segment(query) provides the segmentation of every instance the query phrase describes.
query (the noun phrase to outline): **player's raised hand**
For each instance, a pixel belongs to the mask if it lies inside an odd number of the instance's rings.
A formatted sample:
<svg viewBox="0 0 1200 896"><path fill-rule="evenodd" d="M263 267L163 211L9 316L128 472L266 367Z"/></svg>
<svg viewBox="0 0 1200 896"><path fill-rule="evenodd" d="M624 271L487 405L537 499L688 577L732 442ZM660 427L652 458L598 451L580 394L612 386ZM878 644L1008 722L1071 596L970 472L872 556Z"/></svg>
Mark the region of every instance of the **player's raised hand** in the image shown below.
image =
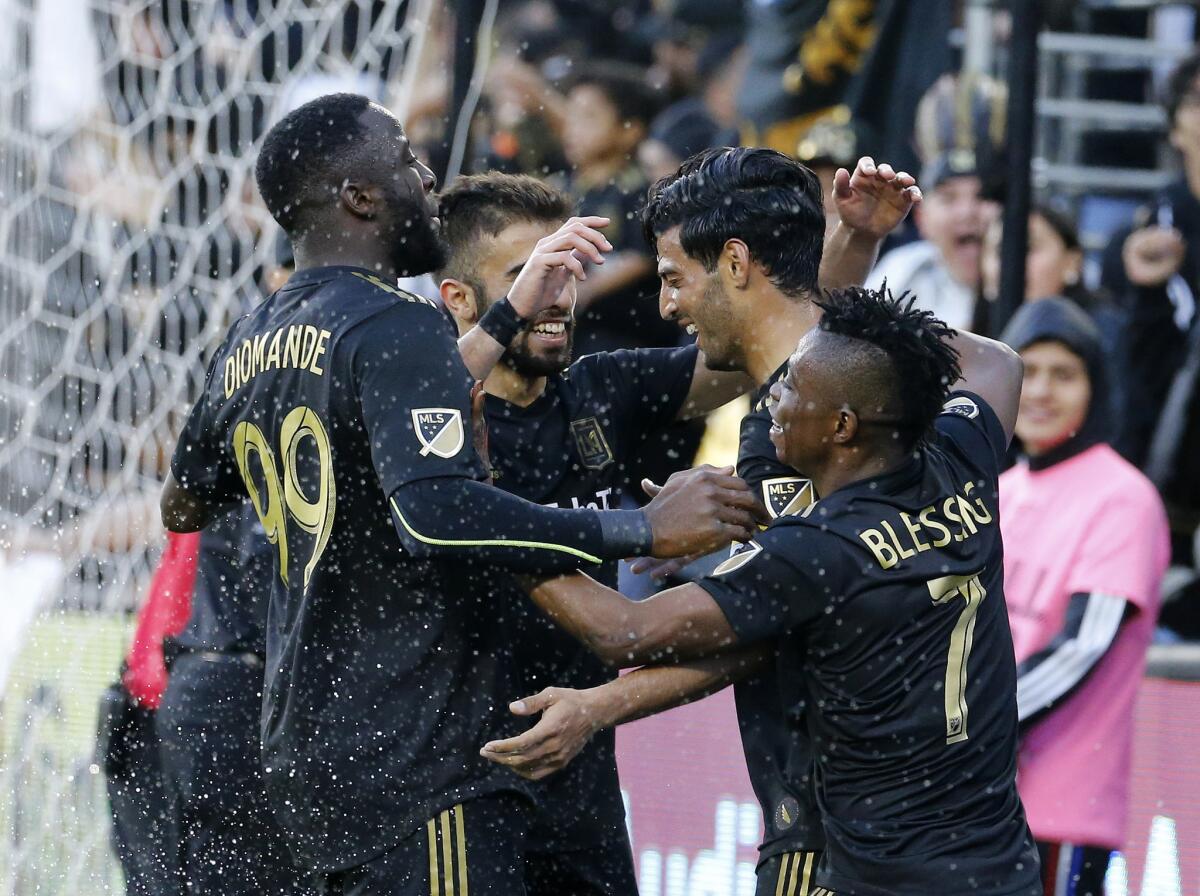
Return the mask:
<svg viewBox="0 0 1200 896"><path fill-rule="evenodd" d="M859 161L852 174L842 167L835 174L833 192L834 201L842 224L873 239L882 239L901 223L915 205L921 203L922 195L914 177L906 172L897 172L887 163L877 165L872 158L864 156Z"/></svg>
<svg viewBox="0 0 1200 896"><path fill-rule="evenodd" d="M480 750L480 755L493 762L507 767L522 777L532 780L539 780L566 767L582 749L600 727L595 714L590 711L584 692L571 689L550 687L535 695L510 703L510 710L518 716L531 716L541 713L541 717L533 727L520 735L503 740L489 742Z"/></svg>
<svg viewBox="0 0 1200 896"><path fill-rule="evenodd" d="M644 510L653 534L652 556L662 558L708 553L736 541L749 540L758 530L759 523L766 525L770 521L767 512L749 486L734 474L732 467L705 466L673 474L662 487L647 480L642 481L643 489L653 498Z"/></svg>
<svg viewBox="0 0 1200 896"><path fill-rule="evenodd" d="M508 294L508 301L522 318L528 319L553 305L572 276L579 280L586 280L585 260L599 265L604 263L604 253L612 251L612 245L598 228L606 227L610 222L608 218L600 216L572 217L555 232L539 241L514 282Z"/></svg>

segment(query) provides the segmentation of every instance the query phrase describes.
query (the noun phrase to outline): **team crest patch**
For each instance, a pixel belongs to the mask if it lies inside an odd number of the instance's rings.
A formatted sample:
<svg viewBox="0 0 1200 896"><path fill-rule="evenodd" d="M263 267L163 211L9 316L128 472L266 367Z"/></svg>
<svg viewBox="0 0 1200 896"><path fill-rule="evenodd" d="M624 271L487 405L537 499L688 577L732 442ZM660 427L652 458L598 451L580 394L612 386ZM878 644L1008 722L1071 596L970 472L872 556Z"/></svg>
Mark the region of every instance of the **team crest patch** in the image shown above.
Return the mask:
<svg viewBox="0 0 1200 896"><path fill-rule="evenodd" d="M762 551L762 546L752 540L741 550L731 556L716 567L713 571L712 575L723 575L734 571L745 565Z"/></svg>
<svg viewBox="0 0 1200 896"><path fill-rule="evenodd" d="M787 830L795 824L799 816L799 804L793 797L786 796L779 803L774 814L775 828L779 831Z"/></svg>
<svg viewBox="0 0 1200 896"><path fill-rule="evenodd" d="M943 407L942 413L957 415L969 419L973 419L977 417L979 413L979 409L975 402L969 398L964 396L956 396L948 401Z"/></svg>
<svg viewBox="0 0 1200 896"><path fill-rule="evenodd" d="M571 428L581 461L586 469L601 470L615 459L605 437L601 426L595 416L571 422Z"/></svg>
<svg viewBox="0 0 1200 896"><path fill-rule="evenodd" d="M799 513L814 503L815 497L811 480L799 477L781 477L765 480L762 484L762 495L763 501L772 519Z"/></svg>
<svg viewBox="0 0 1200 896"><path fill-rule="evenodd" d="M443 408L419 408L411 411L416 436L422 445L421 456L432 454L444 458L452 458L464 447L465 435L461 412L457 409Z"/></svg>

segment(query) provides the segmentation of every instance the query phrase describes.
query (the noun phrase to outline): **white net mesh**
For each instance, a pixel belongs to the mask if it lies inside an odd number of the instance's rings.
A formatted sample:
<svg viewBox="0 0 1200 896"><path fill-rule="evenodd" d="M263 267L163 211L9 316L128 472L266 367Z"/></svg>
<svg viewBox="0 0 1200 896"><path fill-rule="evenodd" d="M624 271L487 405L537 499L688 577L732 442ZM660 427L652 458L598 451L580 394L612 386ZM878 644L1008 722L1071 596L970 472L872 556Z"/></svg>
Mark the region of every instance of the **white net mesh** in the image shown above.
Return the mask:
<svg viewBox="0 0 1200 896"><path fill-rule="evenodd" d="M144 591L161 540L156 498L179 424L212 348L232 319L256 301L274 257L274 230L252 184L256 141L283 112L317 95L342 90L366 93L402 113L415 85L421 46L437 31L441 4L420 0L0 0L0 344L0 521L6 541L27 545L0 562L0 646L6 654L0 664L0 894L120 892L119 877L108 849L102 780L91 767L96 697L115 672L130 631L130 614ZM29 546L44 550L52 561L31 565Z"/></svg>

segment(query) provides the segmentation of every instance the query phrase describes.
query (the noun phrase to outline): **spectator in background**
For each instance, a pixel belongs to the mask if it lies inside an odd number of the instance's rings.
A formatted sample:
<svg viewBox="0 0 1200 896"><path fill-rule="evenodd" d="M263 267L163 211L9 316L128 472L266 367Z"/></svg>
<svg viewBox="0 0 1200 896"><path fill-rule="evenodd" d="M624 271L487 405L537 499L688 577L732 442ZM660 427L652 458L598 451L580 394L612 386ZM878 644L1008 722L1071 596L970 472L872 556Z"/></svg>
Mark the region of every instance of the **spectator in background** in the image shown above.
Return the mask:
<svg viewBox="0 0 1200 896"><path fill-rule="evenodd" d="M1196 566L1196 540L1200 525L1200 362L1200 328L1197 324L1197 297L1200 293L1200 53L1182 62L1169 79L1165 99L1170 128L1169 140L1182 156L1182 175L1138 214L1133 232L1118 234L1108 248L1104 276L1129 316L1124 357L1129 370L1124 432L1120 444L1123 453L1146 472L1164 497L1171 526L1174 562L1189 567ZM1200 637L1200 614L1195 607L1198 596L1193 592L1190 602L1169 603L1163 615L1171 627L1189 637Z"/></svg>
<svg viewBox="0 0 1200 896"><path fill-rule="evenodd" d="M1116 356L1123 318L1119 310L1104 294L1090 291L1083 285L1082 274L1084 255L1074 220L1069 214L1050 203L1042 201L1034 203L1029 216L1025 280L1025 301L1061 296L1071 300L1091 316L1100 331L1106 356L1112 362ZM998 336L993 325L995 301L999 295L1002 221L998 217L991 222L984 239L981 266L981 300L975 305L973 332L994 337ZM1114 411L1123 405L1114 401Z"/></svg>
<svg viewBox="0 0 1200 896"><path fill-rule="evenodd" d="M660 318L654 297L659 292L654 259L641 233L639 213L649 183L633 159L656 111L656 99L638 69L615 63L597 63L579 69L569 83L563 121L563 147L572 170L570 189L579 199L579 214L608 216L612 223L604 230L614 249L602 267L590 266L587 279L578 284L576 347L578 355L623 348L673 345L679 341L678 327Z"/></svg>
<svg viewBox="0 0 1200 896"><path fill-rule="evenodd" d="M1046 894L1101 896L1110 852L1123 847L1129 798L1134 704L1158 613L1160 588L1168 560L1168 533L1162 504L1150 482L1107 444L1105 431L1111 416L1104 355L1099 332L1087 314L1066 299L1052 298L1024 305L1005 331L1005 342L1020 352L1026 368L1015 434L1027 456L1000 478L1000 518L1005 547L1005 591L1018 666L1017 707L1023 734L1018 757L1018 787L1041 854Z"/></svg>
<svg viewBox="0 0 1200 896"><path fill-rule="evenodd" d="M954 149L933 159L924 169L919 180L925 199L915 210L914 216L920 240L894 249L881 258L865 285L877 290L885 283L895 296L907 291L915 293L921 306L927 308L954 329L967 329L971 326L980 278L980 258L987 217L975 152L967 149Z"/></svg>
<svg viewBox="0 0 1200 896"><path fill-rule="evenodd" d="M707 148L738 145L736 97L745 73L746 55L738 34L722 34L710 38L697 57L697 95L675 102L657 115L651 123L649 135L638 147L638 158L643 170L651 182L676 171L685 159Z"/></svg>

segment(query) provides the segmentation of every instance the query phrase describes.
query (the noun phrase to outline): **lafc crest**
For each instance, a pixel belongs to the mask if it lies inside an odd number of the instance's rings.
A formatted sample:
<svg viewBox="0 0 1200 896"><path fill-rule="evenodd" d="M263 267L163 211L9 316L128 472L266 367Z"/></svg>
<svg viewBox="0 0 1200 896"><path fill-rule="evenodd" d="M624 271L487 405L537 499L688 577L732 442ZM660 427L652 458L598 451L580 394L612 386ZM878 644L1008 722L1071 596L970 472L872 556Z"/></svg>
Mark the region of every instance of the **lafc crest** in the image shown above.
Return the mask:
<svg viewBox="0 0 1200 896"><path fill-rule="evenodd" d="M762 484L762 493L763 501L772 519L784 516L793 515L802 511L814 502L815 496L811 480L799 477L779 477L765 480Z"/></svg>
<svg viewBox="0 0 1200 896"><path fill-rule="evenodd" d="M444 408L422 408L411 410L415 433L422 446L420 453L422 457L431 454L444 458L451 458L461 450L465 443L465 432L461 413L458 409Z"/></svg>
<svg viewBox="0 0 1200 896"><path fill-rule="evenodd" d="M595 470L601 470L615 459L598 421L594 416L571 422L571 429L581 461L584 467Z"/></svg>

